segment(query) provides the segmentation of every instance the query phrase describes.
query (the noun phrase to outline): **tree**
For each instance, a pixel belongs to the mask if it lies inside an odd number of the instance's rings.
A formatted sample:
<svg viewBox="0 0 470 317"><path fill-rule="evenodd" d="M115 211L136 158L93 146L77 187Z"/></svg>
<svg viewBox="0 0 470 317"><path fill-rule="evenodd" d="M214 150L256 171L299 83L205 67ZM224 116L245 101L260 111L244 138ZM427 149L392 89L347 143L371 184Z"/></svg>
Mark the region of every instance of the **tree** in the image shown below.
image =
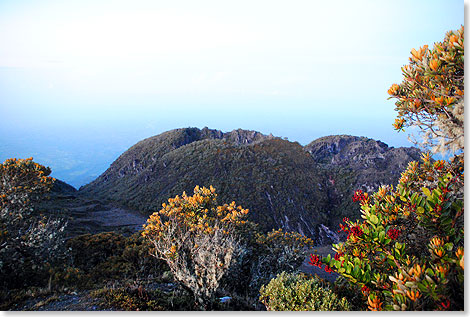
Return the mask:
<svg viewBox="0 0 470 317"><path fill-rule="evenodd" d="M51 189L54 179L48 176L52 170L37 163L33 162L32 158L24 159L13 158L5 161L0 167L0 274L2 282L2 287L7 288L13 285L17 286L34 282L38 271L46 269L51 262L59 258L63 245L63 233L65 226L63 220L44 216L37 213L34 205L41 200L47 192Z"/></svg>
<svg viewBox="0 0 470 317"><path fill-rule="evenodd" d="M449 31L442 42L435 43L431 51L426 44L417 50L412 49L409 65L402 67L404 79L401 84L393 84L388 91L389 95L397 100L395 104L398 115L394 125L395 129L401 131L408 126L415 126L419 128L422 139L421 145L426 148L430 148L435 152L445 153L450 151L455 153L464 149L464 27L462 26L458 31Z"/></svg>
<svg viewBox="0 0 470 317"><path fill-rule="evenodd" d="M234 202L217 207L215 189L196 186L192 197L184 193L181 197L177 196L168 200L168 204L163 204L162 209L149 217L142 233L154 246L152 255L157 258L166 261L175 278L187 289L191 291L203 309L209 308L214 298L215 291L218 289L220 280L231 265L236 255L241 249L235 231L235 226L242 225L248 210L238 206Z"/></svg>

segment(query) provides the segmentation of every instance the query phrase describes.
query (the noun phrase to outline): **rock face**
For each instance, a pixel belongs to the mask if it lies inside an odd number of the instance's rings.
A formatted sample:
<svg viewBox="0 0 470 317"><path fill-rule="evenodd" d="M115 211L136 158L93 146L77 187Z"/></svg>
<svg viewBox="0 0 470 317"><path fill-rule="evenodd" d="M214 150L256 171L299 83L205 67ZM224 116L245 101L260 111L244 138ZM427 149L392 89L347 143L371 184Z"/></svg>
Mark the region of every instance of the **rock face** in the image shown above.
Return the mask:
<svg viewBox="0 0 470 317"><path fill-rule="evenodd" d="M358 188L368 191L375 191L380 185L384 184L395 183L398 179L401 173L406 167L409 161L414 160L419 160L421 153L419 149L411 147L405 148L399 148L389 147L385 143L368 138L344 135L337 135L323 137L316 140L305 146L305 150L311 154L313 159L328 169L347 169L354 172L358 177L354 183Z"/></svg>
<svg viewBox="0 0 470 317"><path fill-rule="evenodd" d="M209 129L188 128L172 130L139 142L124 153L99 177L91 183L80 188L79 194L112 201L133 209L149 214L160 209L162 203L184 191L190 194L196 185L205 186L213 185L217 190L219 203L235 202L250 210L249 217L265 230L281 228L298 232L316 239L319 244L337 240L335 225L345 216L352 218L359 217L359 207L351 204L351 196L355 189L374 190L381 184L396 183L401 172L409 161L419 158L419 150L412 148L394 149L379 141L351 136L334 136L318 139L306 146L254 131L236 130L227 133Z"/></svg>
<svg viewBox="0 0 470 317"><path fill-rule="evenodd" d="M329 195L332 221L328 224L336 227L343 217L355 218L359 217L359 206L350 200L355 190L362 190L373 194L381 185L396 185L401 174L405 169L410 161L415 161L419 160L422 152L418 149L413 147L402 147L398 148L390 147L386 144L369 138L345 135L335 135L320 138L305 146L305 150L310 153L312 157L327 173L331 185Z"/></svg>

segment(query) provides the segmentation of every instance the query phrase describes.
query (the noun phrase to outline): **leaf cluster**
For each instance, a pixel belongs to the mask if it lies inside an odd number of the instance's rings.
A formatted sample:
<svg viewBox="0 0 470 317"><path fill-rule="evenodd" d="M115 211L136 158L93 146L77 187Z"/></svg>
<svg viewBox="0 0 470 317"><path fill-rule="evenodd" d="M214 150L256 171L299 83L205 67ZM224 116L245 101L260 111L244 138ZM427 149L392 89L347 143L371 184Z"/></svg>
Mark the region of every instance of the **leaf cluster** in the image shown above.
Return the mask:
<svg viewBox="0 0 470 317"><path fill-rule="evenodd" d="M327 256L323 261L348 280L361 288L370 310L416 310L447 309L456 310L463 309L463 157L458 157L451 162L439 161L431 162L430 155L423 155L422 163L412 162L403 173L396 189L391 186L383 186L372 196L366 195L361 202L362 221L352 221L346 219L342 229L349 232L347 241L333 246L337 252L336 257Z"/></svg>

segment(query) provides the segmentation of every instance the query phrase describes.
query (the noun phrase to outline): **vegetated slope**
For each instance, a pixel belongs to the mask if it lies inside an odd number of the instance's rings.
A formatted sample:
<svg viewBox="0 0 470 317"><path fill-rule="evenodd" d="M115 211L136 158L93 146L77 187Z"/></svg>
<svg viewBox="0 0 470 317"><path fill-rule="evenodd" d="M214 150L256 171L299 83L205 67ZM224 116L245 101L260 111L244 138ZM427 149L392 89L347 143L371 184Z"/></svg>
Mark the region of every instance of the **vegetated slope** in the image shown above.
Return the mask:
<svg viewBox="0 0 470 317"><path fill-rule="evenodd" d="M390 155L381 154L371 146L370 153L360 156L360 142L373 144L378 142L368 139L360 139L357 146L343 147L343 140L348 136L340 136L334 149L342 149L338 153L328 150L335 137L324 139L322 144L313 142L304 148L298 143L264 135L256 131L237 130L227 133L209 129L187 128L172 130L139 142L124 153L96 180L80 189L80 194L91 195L95 198L111 200L148 214L160 209L162 203L184 191L190 194L196 185L205 186L213 185L219 195L219 204L234 201L250 210L250 219L258 223L265 230L276 228L296 231L314 238L320 243L329 242L328 238L335 239L334 229L328 229L345 215L358 216L358 207L341 204L340 200L350 200L350 194L359 184L371 189L376 183L397 181L400 170L387 176L387 171L381 167L382 175L373 181L365 180L366 176L374 177L374 166L365 169L361 167L375 156L382 155L386 161ZM358 154L350 157L346 154L350 147L358 150ZM399 158L404 166L412 158L406 155ZM346 206L351 210L339 210ZM392 163L390 171L394 168Z"/></svg>

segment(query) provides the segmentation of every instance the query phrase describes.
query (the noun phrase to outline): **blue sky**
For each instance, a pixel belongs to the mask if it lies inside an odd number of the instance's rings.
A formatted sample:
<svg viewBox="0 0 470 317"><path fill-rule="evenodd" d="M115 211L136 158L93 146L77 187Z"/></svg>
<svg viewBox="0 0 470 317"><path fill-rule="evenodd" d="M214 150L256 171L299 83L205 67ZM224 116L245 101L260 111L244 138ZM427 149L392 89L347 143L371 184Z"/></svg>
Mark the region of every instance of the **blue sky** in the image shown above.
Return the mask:
<svg viewBox="0 0 470 317"><path fill-rule="evenodd" d="M411 49L442 40L446 31L459 28L464 22L464 2L455 0L351 1L140 1L4 1L0 2L0 152L0 158L33 156L37 162L51 166L56 174L77 186L92 179L105 170L120 153L141 139L175 128L192 126L201 128L205 126L225 131L240 128L269 133L305 144L323 135L346 134L365 136L381 140L392 146L410 146L406 134L397 134L392 127L395 115L393 100L387 100L387 90L392 83L401 81L401 66L407 64ZM76 180L72 175L82 175Z"/></svg>

